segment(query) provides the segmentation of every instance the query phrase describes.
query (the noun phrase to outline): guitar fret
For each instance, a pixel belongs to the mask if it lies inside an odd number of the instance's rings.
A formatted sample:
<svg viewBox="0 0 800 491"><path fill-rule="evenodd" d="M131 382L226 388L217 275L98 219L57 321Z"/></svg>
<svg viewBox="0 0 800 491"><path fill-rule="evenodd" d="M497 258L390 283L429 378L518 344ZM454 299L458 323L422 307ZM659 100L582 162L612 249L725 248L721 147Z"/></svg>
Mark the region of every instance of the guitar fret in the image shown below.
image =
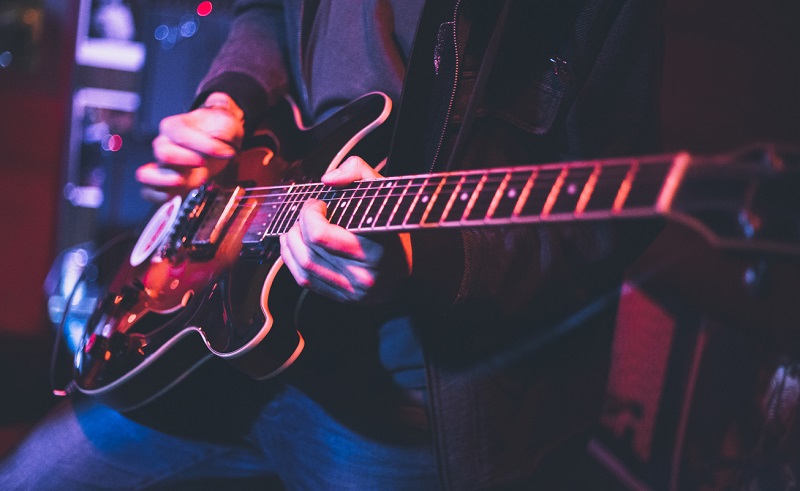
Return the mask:
<svg viewBox="0 0 800 491"><path fill-rule="evenodd" d="M391 216L396 204L402 196L402 190L398 196L395 190L396 190L398 181L391 179L387 179L383 185L383 190L384 198L376 214L375 219L372 224L372 229L384 227Z"/></svg>
<svg viewBox="0 0 800 491"><path fill-rule="evenodd" d="M424 216L421 221L423 224L436 224L440 223L451 200L448 196L452 196L454 192L449 189L457 187L461 179L459 175L445 174L443 177L437 189L434 193L434 196L427 208ZM455 184L450 183L455 180Z"/></svg>
<svg viewBox="0 0 800 491"><path fill-rule="evenodd" d="M422 224L426 223L428 217L434 204L437 200L439 193L447 178L445 175L439 182L435 190L429 195L425 195L422 200L427 203L427 205L424 210L420 218L418 223ZM438 220L434 220L434 224L435 222Z"/></svg>
<svg viewBox="0 0 800 491"><path fill-rule="evenodd" d="M646 208L650 209L656 207L658 198L671 168L671 162L660 162L641 166L634 180L633 180L631 189L623 208L627 210L633 208Z"/></svg>
<svg viewBox="0 0 800 491"><path fill-rule="evenodd" d="M279 206L276 216L272 223L268 232L271 235L276 235L285 231L282 227L287 213L289 212L289 209L294 201L295 197L293 194L296 185L292 184L284 191L284 198Z"/></svg>
<svg viewBox="0 0 800 491"><path fill-rule="evenodd" d="M395 181L391 189L391 195L387 202L390 206L384 206L384 215L378 217L377 226L386 227L390 226L396 216L404 217L411 203L410 200L405 199L409 189L414 181L413 179L403 179ZM394 191L399 188L401 191L398 197ZM383 219L385 216L385 222Z"/></svg>
<svg viewBox="0 0 800 491"><path fill-rule="evenodd" d="M601 168L599 164L596 164L583 189L578 200L575 210L575 214L583 214L593 194L601 172Z"/></svg>
<svg viewBox="0 0 800 491"><path fill-rule="evenodd" d="M613 210L616 213L621 212L632 187L633 180L634 180L639 168L638 162L633 162L628 171L621 185L614 201Z"/></svg>
<svg viewBox="0 0 800 491"><path fill-rule="evenodd" d="M329 220L332 214L341 206L343 206L343 194L348 190L342 190L325 186L320 191L315 198L324 202L325 202L327 209L327 216Z"/></svg>
<svg viewBox="0 0 800 491"><path fill-rule="evenodd" d="M471 215L474 207L480 196L483 187L488 178L488 173L485 173L477 184L464 211L460 221L466 221Z"/></svg>
<svg viewBox="0 0 800 491"><path fill-rule="evenodd" d="M432 187L430 184L430 177L426 177L423 183L415 194L414 198L410 205L408 212L402 221L402 225L407 225L410 223L416 225L421 223L421 219L427 208L427 205L430 200L430 196L428 188ZM417 205L422 202L422 207Z"/></svg>
<svg viewBox="0 0 800 491"><path fill-rule="evenodd" d="M533 169L526 181L526 182L520 194L519 199L516 204L513 211L512 216L516 218L519 217L531 194L531 191L538 175L538 169Z"/></svg>
<svg viewBox="0 0 800 491"><path fill-rule="evenodd" d="M348 209L343 211L343 213L348 211L349 217L343 227L347 229L352 229L352 225L355 219L356 223L361 222L357 218L362 204L364 200L369 187L368 181L361 181L356 183L356 188L353 192L350 201L351 205L355 200L355 204Z"/></svg>
<svg viewBox="0 0 800 491"><path fill-rule="evenodd" d="M671 209L673 200L680 184L683 180L691 161L691 156L686 152L678 153L669 165L668 163L668 174L657 200L656 208L661 212L665 212Z"/></svg>
<svg viewBox="0 0 800 491"><path fill-rule="evenodd" d="M285 213L281 218L279 225L280 233L284 233L289 230L296 221L299 215L301 205L304 199L304 195L303 186L300 186L298 191L293 194L286 207Z"/></svg>
<svg viewBox="0 0 800 491"><path fill-rule="evenodd" d="M444 222L446 218L450 213L457 198L461 193L462 186L467 176L459 176L459 180L451 194L440 216L440 222Z"/></svg>
<svg viewBox="0 0 800 491"><path fill-rule="evenodd" d="M369 202L366 207L361 207L362 212L360 212L357 226L347 227L350 229L355 229L359 230L373 226L375 219L375 214L372 210L377 196L379 196L384 183L383 181L371 180L373 181L366 181L367 185L364 195L365 197L370 195ZM377 188L372 186L377 185Z"/></svg>
<svg viewBox="0 0 800 491"><path fill-rule="evenodd" d="M342 220L349 216L348 210L352 204L354 195L356 190L354 189L345 189L339 191L334 201L332 201L328 208L328 219L330 223L342 226Z"/></svg>
<svg viewBox="0 0 800 491"><path fill-rule="evenodd" d="M558 194L548 214L574 214L577 208L582 192L591 176L593 168L582 166L580 167L564 168L565 172L564 177L562 182L557 182Z"/></svg>
<svg viewBox="0 0 800 491"><path fill-rule="evenodd" d="M540 168L535 170L535 174L529 182L530 186L525 200L517 216L524 217L530 217L535 216L540 217L544 215L544 210L548 199L552 193L554 184L557 182L562 173L562 168Z"/></svg>
<svg viewBox="0 0 800 491"><path fill-rule="evenodd" d="M311 199L326 201L326 196L335 192L325 184L319 183L314 185L312 191L308 193L306 200Z"/></svg>
<svg viewBox="0 0 800 491"><path fill-rule="evenodd" d="M491 213L491 219L507 221L513 218L516 210L521 200L523 192L528 182L530 171L521 172L517 171L511 171L508 179L503 185L502 193L498 195L496 204L494 209Z"/></svg>
<svg viewBox="0 0 800 491"><path fill-rule="evenodd" d="M557 199L561 191L561 188L568 174L568 170L567 167L563 167L549 193L540 216L545 217L549 216L551 211L555 205Z"/></svg>
<svg viewBox="0 0 800 491"><path fill-rule="evenodd" d="M597 165L602 169L593 190L592 194L589 198L582 212L599 212L618 211L615 207L615 203L632 166L630 163L603 166Z"/></svg>
<svg viewBox="0 0 800 491"><path fill-rule="evenodd" d="M515 178L516 174L512 172L508 172L500 184L487 213L487 218L494 219L505 219L510 218L519 198L519 192L517 182Z"/></svg>
<svg viewBox="0 0 800 491"><path fill-rule="evenodd" d="M445 223L461 222L467 212L468 208L472 202L473 198L478 187L483 181L484 175L477 176L476 174L465 174L458 185L458 191L454 192L454 196L446 213L443 213L441 221Z"/></svg>
<svg viewBox="0 0 800 491"><path fill-rule="evenodd" d="M469 216L469 221L484 221L490 218L493 212L493 207L495 207L499 201L505 188L507 172L490 172L485 180L481 189L480 194L475 201L470 211Z"/></svg>
<svg viewBox="0 0 800 491"><path fill-rule="evenodd" d="M324 192L325 185L318 183L316 184L306 184L302 186L301 185L302 191L297 193L293 204L291 207L291 215L284 225L283 233L287 232L297 221L302 210L303 205L311 198L315 198Z"/></svg>
<svg viewBox="0 0 800 491"><path fill-rule="evenodd" d="M319 185L307 185L301 185L299 190L296 192L291 204L289 207L289 212L286 216L281 226L282 233L287 232L297 221L303 205L309 198L312 192L312 187L319 187Z"/></svg>

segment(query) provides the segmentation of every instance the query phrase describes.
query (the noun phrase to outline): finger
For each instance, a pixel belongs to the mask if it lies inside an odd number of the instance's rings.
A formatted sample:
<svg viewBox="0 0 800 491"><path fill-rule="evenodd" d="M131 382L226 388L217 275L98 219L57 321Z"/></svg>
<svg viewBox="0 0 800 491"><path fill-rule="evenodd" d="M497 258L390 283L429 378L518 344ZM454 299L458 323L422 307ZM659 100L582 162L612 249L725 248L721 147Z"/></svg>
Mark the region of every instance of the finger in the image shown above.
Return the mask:
<svg viewBox="0 0 800 491"><path fill-rule="evenodd" d="M331 262L317 254L306 246L302 237L299 227L293 227L290 231L280 237L281 251L281 256L285 264L301 287L310 289L318 293L329 295L333 292L337 292L337 297L342 295L342 292L351 292L352 288L346 277Z"/></svg>
<svg viewBox="0 0 800 491"><path fill-rule="evenodd" d="M237 149L243 139L244 127L243 113L239 116L233 114L230 110L216 106L209 107L204 105L196 109L190 113L190 117L204 133L220 141L227 143Z"/></svg>
<svg viewBox="0 0 800 491"><path fill-rule="evenodd" d="M331 224L325 216L326 207L324 202L316 200L308 200L303 206L299 215L298 223L302 236L309 248L316 249L340 257L363 261L367 258L356 235L337 225Z"/></svg>
<svg viewBox="0 0 800 491"><path fill-rule="evenodd" d="M284 234L279 237L281 256L284 264L291 273L298 285L303 288L308 288L310 285L310 280L307 273L304 268L302 268L292 248L290 236L293 232L290 228L290 231Z"/></svg>
<svg viewBox="0 0 800 491"><path fill-rule="evenodd" d="M192 149L179 145L164 135L159 135L152 141L152 148L154 156L160 163L166 163L177 166L194 167L199 167L205 164L205 156Z"/></svg>
<svg viewBox="0 0 800 491"><path fill-rule="evenodd" d="M321 179L323 183L333 186L340 186L349 184L355 181L362 180L377 179L382 177L379 173L372 168L368 163L359 157L355 156L351 156L344 161L336 168L323 175Z"/></svg>
<svg viewBox="0 0 800 491"><path fill-rule="evenodd" d="M137 180L146 185L166 192L198 187L206 181L209 175L209 171L206 167L188 168L179 168L178 170L154 163L149 163L137 168L135 175Z"/></svg>
<svg viewBox="0 0 800 491"><path fill-rule="evenodd" d="M155 163L149 163L136 168L135 176L138 181L149 186L158 187L176 187L183 186L185 179L184 174L172 169L166 168Z"/></svg>
<svg viewBox="0 0 800 491"><path fill-rule="evenodd" d="M374 271L359 264L351 263L346 266L346 275L349 279L349 283L353 294L364 295L373 288L376 282L376 276Z"/></svg>
<svg viewBox="0 0 800 491"><path fill-rule="evenodd" d="M220 123L207 122L199 125L187 115L180 115L173 117L168 117L162 120L159 126L159 135L168 139L179 146L193 150L201 154L217 158L231 158L235 155L237 142L234 134L239 130L231 123L231 119L227 117ZM223 127L225 123L232 128Z"/></svg>

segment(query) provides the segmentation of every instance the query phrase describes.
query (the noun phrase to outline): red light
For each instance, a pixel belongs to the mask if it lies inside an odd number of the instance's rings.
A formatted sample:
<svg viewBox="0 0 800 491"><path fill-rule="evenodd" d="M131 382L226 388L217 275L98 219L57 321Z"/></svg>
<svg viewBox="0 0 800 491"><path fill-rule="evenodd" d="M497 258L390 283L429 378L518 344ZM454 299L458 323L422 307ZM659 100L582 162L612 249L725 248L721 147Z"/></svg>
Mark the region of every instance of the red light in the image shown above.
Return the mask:
<svg viewBox="0 0 800 491"><path fill-rule="evenodd" d="M204 17L210 14L213 8L212 1L202 1L197 7L196 11L199 16Z"/></svg>
<svg viewBox="0 0 800 491"><path fill-rule="evenodd" d="M107 141L104 141L103 147L107 150L113 152L119 151L122 147L123 141L120 135L115 134L113 135L109 135Z"/></svg>

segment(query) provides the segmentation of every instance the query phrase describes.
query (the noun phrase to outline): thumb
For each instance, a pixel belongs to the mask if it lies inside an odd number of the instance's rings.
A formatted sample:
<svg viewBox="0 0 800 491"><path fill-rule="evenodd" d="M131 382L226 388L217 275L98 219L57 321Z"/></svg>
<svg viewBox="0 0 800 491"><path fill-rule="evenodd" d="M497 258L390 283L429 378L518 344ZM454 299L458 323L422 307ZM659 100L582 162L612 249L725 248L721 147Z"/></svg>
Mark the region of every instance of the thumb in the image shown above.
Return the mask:
<svg viewBox="0 0 800 491"><path fill-rule="evenodd" d="M376 171L365 161L361 158L356 156L351 156L344 161L336 168L328 172L321 177L322 182L328 185L345 185L358 180L363 180L376 179L382 176Z"/></svg>

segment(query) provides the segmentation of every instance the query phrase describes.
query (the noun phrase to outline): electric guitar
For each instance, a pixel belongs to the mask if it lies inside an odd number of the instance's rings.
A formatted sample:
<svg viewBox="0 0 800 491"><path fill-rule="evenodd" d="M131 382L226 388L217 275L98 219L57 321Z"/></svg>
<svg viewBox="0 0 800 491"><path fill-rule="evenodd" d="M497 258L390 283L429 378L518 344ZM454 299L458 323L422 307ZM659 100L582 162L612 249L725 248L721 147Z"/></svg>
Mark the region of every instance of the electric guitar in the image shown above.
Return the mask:
<svg viewBox="0 0 800 491"><path fill-rule="evenodd" d="M277 237L291 229L305 200L314 198L326 201L330 221L356 233L367 234L444 227L478 227L586 220L603 220L662 216L689 224L720 246L782 254L800 254L800 152L780 153L770 146L755 147L743 152L708 158L680 154L392 177L358 182L348 187L334 189L317 182L323 172L340 164L349 155L373 151L368 146L370 137L385 128L392 102L381 92L364 95L315 127L303 128L297 116L288 116L283 132L268 129L255 137L255 144L237 156L238 166L254 168L250 185L206 185L162 205L149 221L87 322L74 359L74 387L120 410L134 409L157 397L211 357L222 357L254 378L269 378L288 368L302 352L305 343L294 322L305 292L294 281L281 261Z"/></svg>

